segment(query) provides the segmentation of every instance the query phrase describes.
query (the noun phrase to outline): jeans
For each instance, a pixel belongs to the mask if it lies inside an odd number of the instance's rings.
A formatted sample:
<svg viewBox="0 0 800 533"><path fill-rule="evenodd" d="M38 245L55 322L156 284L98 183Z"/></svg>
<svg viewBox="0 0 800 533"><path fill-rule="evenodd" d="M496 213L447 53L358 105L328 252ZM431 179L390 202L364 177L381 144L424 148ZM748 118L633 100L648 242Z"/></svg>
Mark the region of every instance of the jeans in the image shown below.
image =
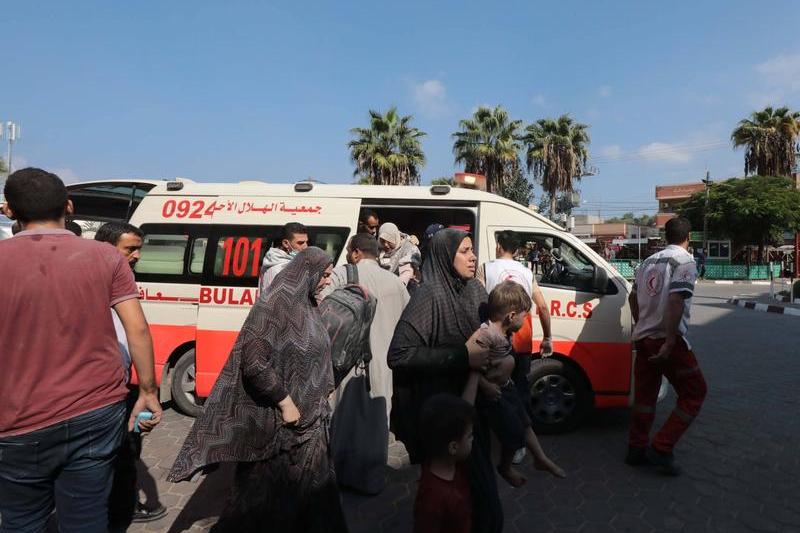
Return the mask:
<svg viewBox="0 0 800 533"><path fill-rule="evenodd" d="M533 417L531 406L531 394L529 378L532 362L532 355L529 353L514 353L515 363L515 367L511 377L512 380L517 389L520 399L525 407L525 411L530 419Z"/></svg>
<svg viewBox="0 0 800 533"><path fill-rule="evenodd" d="M60 532L100 533L107 531L107 503L113 475L113 463L123 436L124 402L119 402L30 433L0 439L0 532L44 532L54 506L57 512Z"/></svg>
<svg viewBox="0 0 800 533"><path fill-rule="evenodd" d="M126 412L122 423L124 427L124 435L123 440L114 463L114 471L113 482L109 498L109 525L119 529L126 529L131 523L138 501L137 470L137 462L140 458L142 449L142 442L141 433L127 432L127 421L130 416L138 396L138 387L131 389L126 399Z"/></svg>

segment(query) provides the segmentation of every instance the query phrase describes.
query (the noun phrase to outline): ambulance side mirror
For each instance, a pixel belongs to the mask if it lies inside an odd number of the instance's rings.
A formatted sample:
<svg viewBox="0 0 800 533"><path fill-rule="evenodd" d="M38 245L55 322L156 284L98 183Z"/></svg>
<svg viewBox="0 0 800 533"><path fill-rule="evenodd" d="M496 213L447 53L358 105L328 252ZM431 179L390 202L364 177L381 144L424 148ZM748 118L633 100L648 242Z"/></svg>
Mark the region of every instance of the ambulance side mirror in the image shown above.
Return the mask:
<svg viewBox="0 0 800 533"><path fill-rule="evenodd" d="M604 294L607 292L608 284L608 274L605 269L595 264L593 274L591 287L593 292Z"/></svg>

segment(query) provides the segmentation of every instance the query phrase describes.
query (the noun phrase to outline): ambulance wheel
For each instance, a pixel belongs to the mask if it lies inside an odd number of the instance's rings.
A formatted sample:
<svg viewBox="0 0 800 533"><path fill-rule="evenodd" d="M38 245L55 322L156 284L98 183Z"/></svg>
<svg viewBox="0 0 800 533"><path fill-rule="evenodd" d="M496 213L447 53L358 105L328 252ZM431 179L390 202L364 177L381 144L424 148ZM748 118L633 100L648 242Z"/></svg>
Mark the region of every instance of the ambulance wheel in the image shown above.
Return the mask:
<svg viewBox="0 0 800 533"><path fill-rule="evenodd" d="M529 407L533 428L536 433L549 434L566 432L576 428L592 407L592 398L590 386L582 374L568 363L555 358L533 360L529 379L531 396Z"/></svg>
<svg viewBox="0 0 800 533"><path fill-rule="evenodd" d="M195 379L196 370L195 361L195 350L191 349L182 355L178 360L173 369L171 381L171 393L173 402L177 410L182 413L192 417L196 417L203 411L202 400L196 396Z"/></svg>

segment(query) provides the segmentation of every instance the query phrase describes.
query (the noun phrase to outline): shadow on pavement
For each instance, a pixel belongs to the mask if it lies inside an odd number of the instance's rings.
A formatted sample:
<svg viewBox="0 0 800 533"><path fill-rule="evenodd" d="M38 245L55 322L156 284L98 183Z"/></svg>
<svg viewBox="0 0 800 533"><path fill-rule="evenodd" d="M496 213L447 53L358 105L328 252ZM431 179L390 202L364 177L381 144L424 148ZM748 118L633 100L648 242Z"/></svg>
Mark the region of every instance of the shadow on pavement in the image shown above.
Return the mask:
<svg viewBox="0 0 800 533"><path fill-rule="evenodd" d="M177 533L191 529L194 525L211 526L219 516L226 501L226 495L230 493L235 466L233 463L224 463L217 469L208 474L200 483L197 489L177 516L169 529L167 533Z"/></svg>

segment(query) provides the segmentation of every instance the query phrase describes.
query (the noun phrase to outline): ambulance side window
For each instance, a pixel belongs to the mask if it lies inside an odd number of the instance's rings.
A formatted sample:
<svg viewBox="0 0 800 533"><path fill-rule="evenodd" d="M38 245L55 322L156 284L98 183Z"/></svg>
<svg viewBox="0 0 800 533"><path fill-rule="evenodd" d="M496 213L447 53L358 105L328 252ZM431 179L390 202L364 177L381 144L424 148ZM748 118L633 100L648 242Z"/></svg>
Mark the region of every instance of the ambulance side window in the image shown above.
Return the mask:
<svg viewBox="0 0 800 533"><path fill-rule="evenodd" d="M269 247L270 239L264 236L254 235L230 235L226 234L218 238L216 247L213 274L215 278L233 278L238 279L257 278L259 274L261 263L265 254Z"/></svg>
<svg viewBox="0 0 800 533"><path fill-rule="evenodd" d="M282 231L282 226L244 226L226 225L215 228L208 246L212 247L213 253L209 279L205 280L204 285L251 287L256 287L265 256L270 248L275 244ZM330 255L335 263L345 246L351 228L343 227L316 227L308 226L310 245L320 247Z"/></svg>
<svg viewBox="0 0 800 533"><path fill-rule="evenodd" d="M137 281L146 282L185 283L199 284L204 266L208 230L207 226L180 224L145 224L141 228L145 234L140 258L135 267L135 274Z"/></svg>
<svg viewBox="0 0 800 533"><path fill-rule="evenodd" d="M136 266L136 272L142 274L169 274L178 275L183 274L184 258L189 239L189 235L150 234L144 237L141 253L141 257Z"/></svg>
<svg viewBox="0 0 800 533"><path fill-rule="evenodd" d="M547 286L569 288L584 292L592 292L592 281L594 273L594 266L584 254L562 239L551 235L519 232L521 243L516 259L536 270L536 277L540 285ZM533 258L538 258L538 264L533 264Z"/></svg>
<svg viewBox="0 0 800 533"><path fill-rule="evenodd" d="M192 245L189 263L189 272L192 274L202 274L204 265L204 261L208 242L208 238L196 238Z"/></svg>

